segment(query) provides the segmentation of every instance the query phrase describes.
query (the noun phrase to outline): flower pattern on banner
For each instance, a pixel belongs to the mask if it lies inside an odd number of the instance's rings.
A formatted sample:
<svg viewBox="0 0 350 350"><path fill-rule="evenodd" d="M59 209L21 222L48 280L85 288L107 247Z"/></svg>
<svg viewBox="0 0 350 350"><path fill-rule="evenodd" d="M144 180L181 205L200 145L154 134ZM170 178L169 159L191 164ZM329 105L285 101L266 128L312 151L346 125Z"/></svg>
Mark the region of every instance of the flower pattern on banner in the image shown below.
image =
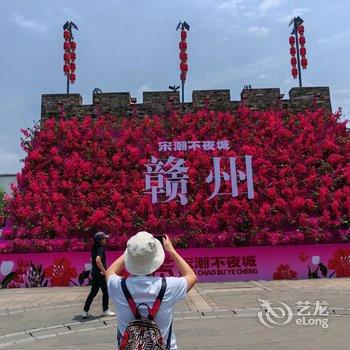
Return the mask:
<svg viewBox="0 0 350 350"><path fill-rule="evenodd" d="M298 259L302 262L304 262L308 260L309 256L305 253L300 253L298 257Z"/></svg>
<svg viewBox="0 0 350 350"><path fill-rule="evenodd" d="M5 277L6 276L12 272L14 266L14 262L12 261L3 261L0 266L0 271L1 275Z"/></svg>
<svg viewBox="0 0 350 350"><path fill-rule="evenodd" d="M196 272L200 281L205 282L235 281L246 280L291 279L350 277L350 244L345 243L340 245L298 245L286 247L250 247L229 249L225 248L199 249L194 248L184 249L179 251L186 261ZM91 284L90 270L91 266L89 262L90 252L77 254L73 252L43 254L37 253L0 255L0 267L3 263L3 273L9 273L5 276L0 275L0 288L35 287L86 285ZM155 273L159 276L178 276L179 272L174 263L167 254L163 265ZM108 251L109 263L121 255L123 251L114 252ZM124 270L120 273L124 277L128 277L128 272ZM285 256L283 263L279 262L281 256ZM303 258L308 257L305 261L300 261L300 254ZM7 263L11 260L15 265ZM5 258L4 262L1 258Z"/></svg>
<svg viewBox="0 0 350 350"><path fill-rule="evenodd" d="M297 277L297 272L291 269L288 264L282 264L278 266L276 271L274 272L273 277L274 280L279 280L288 279L286 280L296 279Z"/></svg>
<svg viewBox="0 0 350 350"><path fill-rule="evenodd" d="M14 283L18 284L19 285L25 282L27 275L28 268L30 267L30 262L26 260L20 259L17 262L15 272Z"/></svg>
<svg viewBox="0 0 350 350"><path fill-rule="evenodd" d="M71 267L71 261L66 258L55 258L52 265L44 269L44 274L46 278L50 279L51 285L52 287L59 286L69 286L72 279L77 277L78 275L77 271L75 267Z"/></svg>
<svg viewBox="0 0 350 350"><path fill-rule="evenodd" d="M328 268L335 271L337 277L350 277L350 249L344 248L343 249L339 249L334 252L333 251L333 256L329 259L328 266Z"/></svg>

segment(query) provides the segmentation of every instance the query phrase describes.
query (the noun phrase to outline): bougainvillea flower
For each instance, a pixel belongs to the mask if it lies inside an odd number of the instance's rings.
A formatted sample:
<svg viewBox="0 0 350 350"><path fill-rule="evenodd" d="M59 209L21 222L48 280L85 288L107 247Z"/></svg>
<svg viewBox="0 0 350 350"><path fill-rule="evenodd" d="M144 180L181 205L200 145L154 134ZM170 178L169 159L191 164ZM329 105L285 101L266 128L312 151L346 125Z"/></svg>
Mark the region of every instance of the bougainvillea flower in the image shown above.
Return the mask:
<svg viewBox="0 0 350 350"><path fill-rule="evenodd" d="M305 244L347 242L350 238L349 222L350 204L350 143L349 130L339 114L319 109L296 114L276 109L256 112L242 105L237 111L219 112L201 110L183 115L175 111L169 115L146 117L104 115L97 118L67 118L43 120L40 126L23 131L22 147L27 154L22 171L18 176L18 186L13 188L12 196L6 199L6 210L12 222L12 228L4 232L0 247L4 252L49 251L82 251L90 249L93 235L98 229L109 233L109 249L124 249L128 238L143 229L158 234L165 233L176 236L175 243L178 247L197 247ZM151 195L145 193L145 170L152 156L166 160L169 156L182 157L188 170L187 205L180 205L178 198L167 202L160 192L158 204L152 204ZM226 193L208 200L214 189L214 183L205 182L213 168L213 157L222 157L222 171L229 172L228 157L236 157L237 169L244 169L244 157L247 153L252 156L254 199L248 199L245 181L238 183L238 196L232 198L230 182L222 180L220 193ZM191 145L211 141L228 140L230 148L210 150L196 147L183 151L159 151L159 142L192 141Z"/></svg>

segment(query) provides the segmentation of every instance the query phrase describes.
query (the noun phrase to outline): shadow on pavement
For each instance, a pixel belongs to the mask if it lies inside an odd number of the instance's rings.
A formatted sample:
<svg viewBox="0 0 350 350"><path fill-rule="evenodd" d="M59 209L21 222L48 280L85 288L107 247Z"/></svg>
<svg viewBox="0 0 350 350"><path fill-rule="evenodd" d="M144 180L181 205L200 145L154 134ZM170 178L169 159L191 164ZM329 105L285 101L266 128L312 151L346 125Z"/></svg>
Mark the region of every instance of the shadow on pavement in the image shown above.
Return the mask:
<svg viewBox="0 0 350 350"><path fill-rule="evenodd" d="M83 323L96 320L101 318L101 316L90 316L86 318L82 318L82 316L80 315L75 315L72 319L72 320L77 321L79 321Z"/></svg>

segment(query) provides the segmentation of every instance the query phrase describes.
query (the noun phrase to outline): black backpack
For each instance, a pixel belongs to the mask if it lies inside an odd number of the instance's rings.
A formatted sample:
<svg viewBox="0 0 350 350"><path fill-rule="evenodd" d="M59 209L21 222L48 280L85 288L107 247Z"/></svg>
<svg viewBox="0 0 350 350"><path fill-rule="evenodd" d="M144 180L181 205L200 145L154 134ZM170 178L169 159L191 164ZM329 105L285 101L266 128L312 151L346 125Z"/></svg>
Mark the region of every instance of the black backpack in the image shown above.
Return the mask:
<svg viewBox="0 0 350 350"><path fill-rule="evenodd" d="M154 320L155 317L159 309L164 296L167 284L166 285L166 280L163 276L161 288L152 308L151 308L145 303L136 304L126 286L126 279L122 279L121 284L122 290L126 299L135 318L136 319L129 323L123 335L119 333L118 340L120 350L166 350L170 349L171 334L172 326L170 328L169 335L166 344L161 334L159 327ZM148 309L148 317L143 319L138 309L141 305L145 305Z"/></svg>

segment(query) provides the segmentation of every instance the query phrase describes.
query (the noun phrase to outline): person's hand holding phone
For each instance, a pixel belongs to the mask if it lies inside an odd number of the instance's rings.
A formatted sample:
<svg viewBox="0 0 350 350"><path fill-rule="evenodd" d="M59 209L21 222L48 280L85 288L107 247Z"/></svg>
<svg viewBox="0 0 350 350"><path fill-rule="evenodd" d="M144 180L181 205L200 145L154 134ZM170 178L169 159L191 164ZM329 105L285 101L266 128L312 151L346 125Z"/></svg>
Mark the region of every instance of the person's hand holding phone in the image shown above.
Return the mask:
<svg viewBox="0 0 350 350"><path fill-rule="evenodd" d="M170 252L174 251L175 250L171 241L168 235L164 235L163 238L163 246L165 251L169 253Z"/></svg>
<svg viewBox="0 0 350 350"><path fill-rule="evenodd" d="M162 245L163 247L163 237L166 237L163 235L154 235L154 238L158 240Z"/></svg>

